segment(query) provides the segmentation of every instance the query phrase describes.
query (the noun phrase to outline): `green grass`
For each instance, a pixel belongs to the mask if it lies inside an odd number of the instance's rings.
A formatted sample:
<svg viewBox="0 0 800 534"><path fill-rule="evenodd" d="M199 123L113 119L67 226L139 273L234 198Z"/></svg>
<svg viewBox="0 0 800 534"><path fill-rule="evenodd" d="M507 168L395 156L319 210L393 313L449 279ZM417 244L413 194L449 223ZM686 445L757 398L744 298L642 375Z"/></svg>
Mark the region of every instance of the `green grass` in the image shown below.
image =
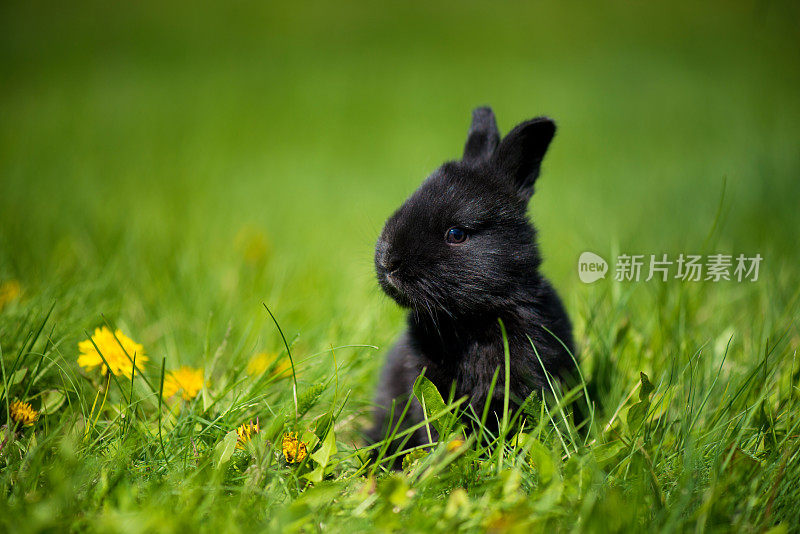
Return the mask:
<svg viewBox="0 0 800 534"><path fill-rule="evenodd" d="M203 5L188 3L119 5L99 2L57 6L35 2L4 2L0 14L0 284L17 281L21 293L0 303L0 531L57 531L451 531L732 531L800 531L800 392L798 254L800 179L800 66L796 5L786 2L695 5L691 3L515 5L404 3L380 8L371 4ZM559 128L531 206L545 258L543 268L564 298L573 320L587 389L563 394L590 397L592 426L586 434L575 431L565 402L529 408L498 436L473 436L454 449L455 433L428 452L413 452L402 473L388 473L359 450L382 357L402 327L402 314L377 288L371 270L372 247L385 218L443 159L459 157L473 106L492 104L503 131L538 113L556 118ZM586 249L611 259L618 253L763 255L758 282L579 282L575 260ZM143 345L149 359L141 374L109 380L77 367L78 343L107 323ZM203 367L208 384L192 402L160 399L162 368ZM273 312L291 350L296 378L247 375L246 364L258 352L285 354L284 340L263 305ZM15 398L50 407L31 428L8 425L8 409ZM294 430L310 447L306 462L288 465L281 450L281 435ZM257 418L262 430L246 450L231 451L233 429ZM640 397L642 371L655 389ZM430 424L454 427L447 413Z"/></svg>

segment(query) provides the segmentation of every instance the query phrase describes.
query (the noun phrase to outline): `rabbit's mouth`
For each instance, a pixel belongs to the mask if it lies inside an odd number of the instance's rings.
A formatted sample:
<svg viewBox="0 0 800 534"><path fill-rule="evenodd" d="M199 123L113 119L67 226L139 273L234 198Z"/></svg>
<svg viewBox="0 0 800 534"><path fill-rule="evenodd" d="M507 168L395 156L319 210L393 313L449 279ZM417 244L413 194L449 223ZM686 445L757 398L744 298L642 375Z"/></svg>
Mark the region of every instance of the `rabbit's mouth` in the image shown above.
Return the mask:
<svg viewBox="0 0 800 534"><path fill-rule="evenodd" d="M391 271L378 267L377 274L378 281L383 291L390 297L403 307L410 308L413 304L407 293L404 289L404 285L397 276L397 270Z"/></svg>

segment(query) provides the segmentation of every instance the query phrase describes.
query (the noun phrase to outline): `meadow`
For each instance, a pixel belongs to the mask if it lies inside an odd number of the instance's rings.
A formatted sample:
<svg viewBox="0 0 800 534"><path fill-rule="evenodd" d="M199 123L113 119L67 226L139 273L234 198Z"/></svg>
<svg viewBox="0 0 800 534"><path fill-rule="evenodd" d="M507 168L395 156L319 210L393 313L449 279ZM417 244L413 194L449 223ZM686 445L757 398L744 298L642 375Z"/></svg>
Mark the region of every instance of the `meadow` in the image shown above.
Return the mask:
<svg viewBox="0 0 800 534"><path fill-rule="evenodd" d="M794 2L510 3L335 3L50 3L10 1L0 11L0 532L491 531L795 532L800 530L800 328L798 229L800 225L800 10ZM383 446L372 461L363 438L384 354L403 327L403 313L376 285L372 263L374 243L386 217L443 161L460 157L473 107L491 104L503 133L530 116L549 115L559 125L529 210L539 232L544 271L561 294L573 321L584 384L516 415L497 435L462 433L452 416L460 407L420 384L442 441L403 457L403 471L390 471ZM680 254L762 256L757 280L639 280L615 280L614 257ZM611 265L605 278L587 285L578 278L577 260L585 250L601 255ZM570 400L589 399L589 429L576 430Z"/></svg>

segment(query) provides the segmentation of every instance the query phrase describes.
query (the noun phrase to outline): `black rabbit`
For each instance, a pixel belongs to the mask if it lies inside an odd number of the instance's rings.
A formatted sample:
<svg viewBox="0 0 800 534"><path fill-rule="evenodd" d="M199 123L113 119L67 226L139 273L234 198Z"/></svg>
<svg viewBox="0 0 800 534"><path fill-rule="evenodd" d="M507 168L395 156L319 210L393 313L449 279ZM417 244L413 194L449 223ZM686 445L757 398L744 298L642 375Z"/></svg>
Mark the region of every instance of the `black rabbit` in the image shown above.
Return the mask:
<svg viewBox="0 0 800 534"><path fill-rule="evenodd" d="M474 110L462 160L442 164L387 221L376 246L375 263L378 281L385 292L399 304L409 310L408 327L388 355L377 392L375 422L367 437L374 442L383 439L388 425L388 409L396 398L395 421L409 396L415 379L423 370L446 399L455 383L455 399L467 395L477 415L482 413L496 368L501 368L486 424L495 428L502 415L504 383L504 347L498 317L505 325L510 351L510 373L511 409L515 409L534 391L550 390L542 365L552 377L564 377L574 369L571 324L557 293L539 271L541 260L535 241L535 231L525 214L542 161L557 128L552 120L543 116L519 124L501 140L492 109L480 108ZM404 427L422 421L421 407L414 400ZM427 443L427 431L420 429L406 446Z"/></svg>

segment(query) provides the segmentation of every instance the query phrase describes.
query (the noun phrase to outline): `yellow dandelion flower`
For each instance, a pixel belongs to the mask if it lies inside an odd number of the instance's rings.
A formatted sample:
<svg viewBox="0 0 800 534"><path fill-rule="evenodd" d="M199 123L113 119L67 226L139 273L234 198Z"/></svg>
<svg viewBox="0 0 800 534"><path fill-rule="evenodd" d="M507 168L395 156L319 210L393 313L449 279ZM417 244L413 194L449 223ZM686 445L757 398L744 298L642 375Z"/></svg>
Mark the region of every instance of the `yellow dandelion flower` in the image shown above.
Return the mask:
<svg viewBox="0 0 800 534"><path fill-rule="evenodd" d="M246 369L247 374L251 376L258 376L264 373L270 366L278 355L261 352L255 355L248 362Z"/></svg>
<svg viewBox="0 0 800 534"><path fill-rule="evenodd" d="M251 376L260 376L272 366L271 376L282 378L286 378L291 376L291 364L288 358L283 358L278 362L278 354L272 353L266 353L262 352L255 355L249 360L246 369L247 374Z"/></svg>
<svg viewBox="0 0 800 534"><path fill-rule="evenodd" d="M142 367L149 359L144 353L143 346L130 339L118 329L113 333L106 327L96 329L90 340L81 341L78 346L81 353L77 361L79 365L88 371L100 365L103 376L107 374L108 369L103 361L104 357L113 375L123 375L130 379L134 368L131 361L135 355L137 371L141 371ZM102 354L103 359L95 348L95 344Z"/></svg>
<svg viewBox="0 0 800 534"><path fill-rule="evenodd" d="M255 423L251 422L240 425L237 429L237 443L236 447L240 449L244 449L247 443L251 441L253 436L260 432L260 428L258 418Z"/></svg>
<svg viewBox="0 0 800 534"><path fill-rule="evenodd" d="M30 404L19 400L15 400L10 405L10 413L11 417L14 421L23 425L24 426L32 426L39 416L38 412L32 408Z"/></svg>
<svg viewBox="0 0 800 534"><path fill-rule="evenodd" d="M287 463L300 463L307 457L307 445L303 442L299 440L294 432L287 432L282 439L282 452Z"/></svg>
<svg viewBox="0 0 800 534"><path fill-rule="evenodd" d="M460 438L456 438L451 441L447 443L446 448L448 452L453 452L459 449L464 445L464 441Z"/></svg>
<svg viewBox="0 0 800 534"><path fill-rule="evenodd" d="M2 310L5 305L17 299L21 293L21 288L19 282L16 280L8 280L0 284L0 310Z"/></svg>
<svg viewBox="0 0 800 534"><path fill-rule="evenodd" d="M188 401L195 398L204 385L204 370L201 368L194 368L187 366L181 366L178 370L168 372L164 378L163 397L171 397L180 391L183 399Z"/></svg>
<svg viewBox="0 0 800 534"><path fill-rule="evenodd" d="M290 362L288 358L283 358L285 359L280 360L271 373L271 375L280 378L287 378L292 376L292 367Z"/></svg>

